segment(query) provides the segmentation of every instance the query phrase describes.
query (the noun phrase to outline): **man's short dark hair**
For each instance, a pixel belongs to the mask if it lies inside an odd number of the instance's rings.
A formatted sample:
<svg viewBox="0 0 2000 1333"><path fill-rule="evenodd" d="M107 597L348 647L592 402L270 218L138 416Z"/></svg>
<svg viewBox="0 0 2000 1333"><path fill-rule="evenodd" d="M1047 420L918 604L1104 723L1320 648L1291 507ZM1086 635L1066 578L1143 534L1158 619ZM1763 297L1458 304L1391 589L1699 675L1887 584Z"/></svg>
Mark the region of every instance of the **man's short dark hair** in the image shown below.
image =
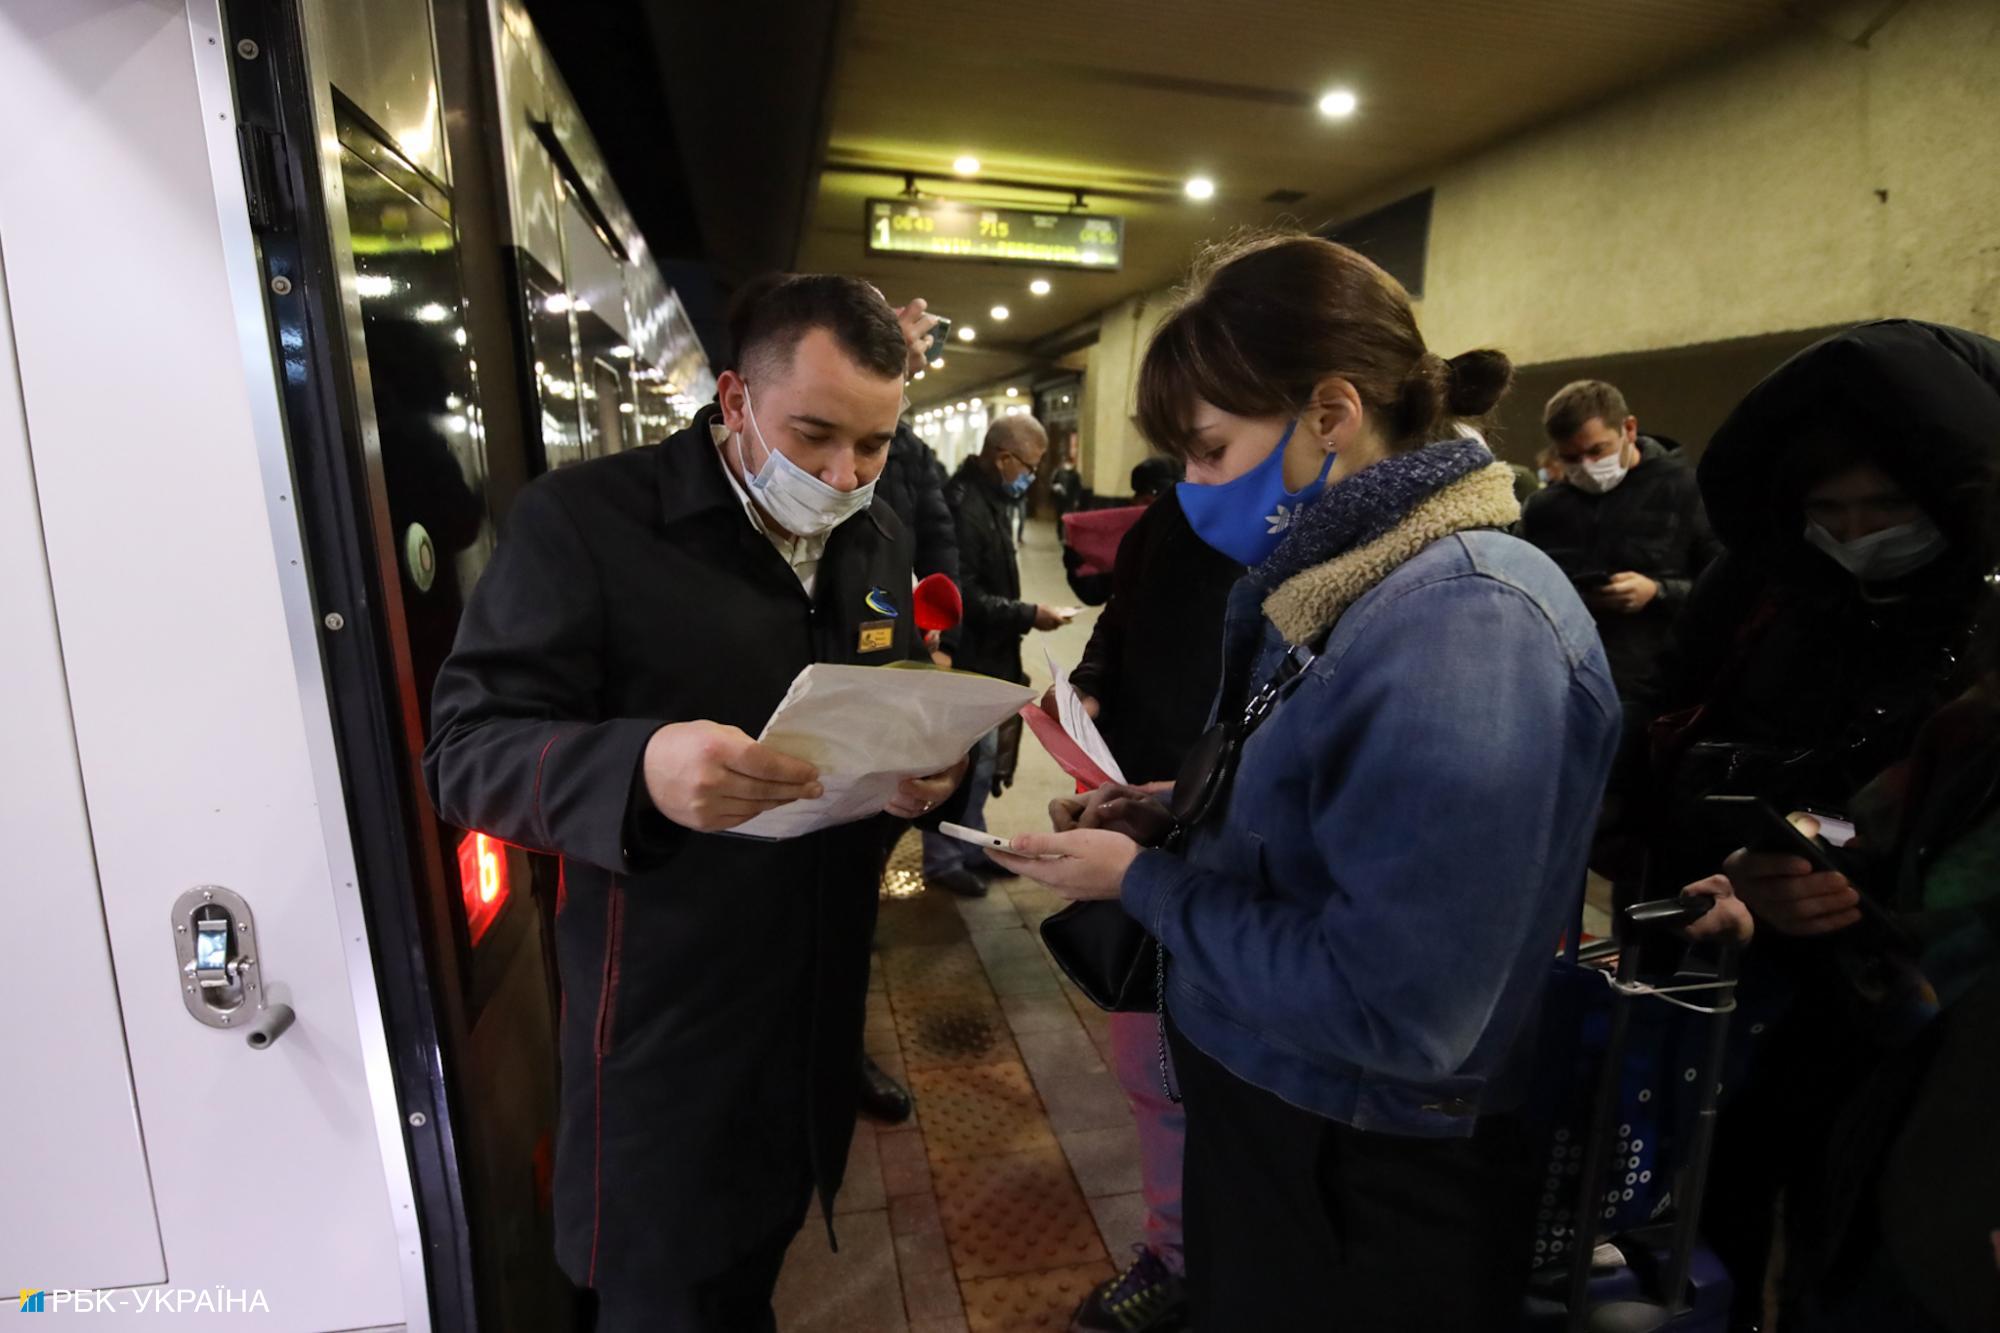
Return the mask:
<svg viewBox="0 0 2000 1333"><path fill-rule="evenodd" d="M1546 434L1553 442L1567 441L1593 419L1598 419L1616 432L1631 414L1622 393L1611 383L1597 380L1579 380L1566 385L1550 398L1545 407L1543 419Z"/></svg>
<svg viewBox="0 0 2000 1333"><path fill-rule="evenodd" d="M771 274L744 285L731 305L729 327L739 373L754 364L765 370L788 367L802 338L813 328L825 329L858 366L884 377L902 378L907 368L908 347L894 312L877 289L860 279L832 274Z"/></svg>

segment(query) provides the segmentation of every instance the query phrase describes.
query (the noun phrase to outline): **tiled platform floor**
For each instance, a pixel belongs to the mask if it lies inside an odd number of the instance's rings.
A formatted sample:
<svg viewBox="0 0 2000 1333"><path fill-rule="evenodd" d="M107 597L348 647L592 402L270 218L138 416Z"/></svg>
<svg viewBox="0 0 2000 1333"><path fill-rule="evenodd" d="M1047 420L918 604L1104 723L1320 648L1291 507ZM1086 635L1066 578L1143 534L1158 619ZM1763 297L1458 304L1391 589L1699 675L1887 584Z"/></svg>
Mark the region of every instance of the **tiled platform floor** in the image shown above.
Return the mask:
<svg viewBox="0 0 2000 1333"><path fill-rule="evenodd" d="M892 1127L861 1122L835 1220L842 1250L830 1254L822 1228L809 1225L794 1244L778 1291L777 1308L784 1333L930 1333L1062 1329L1078 1301L1137 1240L1142 1224L1137 1137L1122 1094L1109 1070L1104 1017L1053 971L1032 928L1061 901L1029 880L1000 880L985 900L963 901L935 893L884 899L866 1042L881 1065L911 1085L919 1108L911 1123ZM914 870L915 843L900 848L895 869ZM909 880L892 872L891 889Z"/></svg>

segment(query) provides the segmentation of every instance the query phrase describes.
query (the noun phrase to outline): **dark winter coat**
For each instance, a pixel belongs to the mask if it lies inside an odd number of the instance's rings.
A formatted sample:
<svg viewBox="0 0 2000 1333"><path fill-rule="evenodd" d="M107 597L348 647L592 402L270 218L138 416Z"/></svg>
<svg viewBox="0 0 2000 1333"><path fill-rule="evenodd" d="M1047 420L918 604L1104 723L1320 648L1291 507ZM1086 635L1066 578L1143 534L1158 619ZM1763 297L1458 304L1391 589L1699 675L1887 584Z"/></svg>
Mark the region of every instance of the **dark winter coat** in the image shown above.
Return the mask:
<svg viewBox="0 0 2000 1333"><path fill-rule="evenodd" d="M1561 480L1529 496L1524 508L1520 535L1552 557L1566 574L1636 572L1659 583L1659 595L1635 614L1593 611L1621 697L1629 697L1648 675L1698 577L1721 550L1710 531L1693 473L1655 439L1640 437L1640 459L1616 488L1597 495Z"/></svg>
<svg viewBox="0 0 2000 1333"><path fill-rule="evenodd" d="M1111 578L1113 590L1071 679L1077 688L1100 702L1098 726L1126 778L1135 784L1172 780L1183 757L1206 726L1220 678L1222 628L1230 591L1244 569L1197 537L1172 489L1152 504L1120 542Z"/></svg>
<svg viewBox="0 0 2000 1333"><path fill-rule="evenodd" d="M960 585L964 608L953 664L957 668L1025 684L1020 651L1022 639L1034 628L1037 606L1020 600L1020 579L1014 538L1012 506L993 468L977 457L966 459L945 489L945 497L955 519L959 545Z"/></svg>
<svg viewBox="0 0 2000 1333"><path fill-rule="evenodd" d="M471 596L453 652L438 676L425 776L446 821L563 858L555 932L563 998L555 1216L559 1262L576 1282L643 1294L715 1273L798 1218L813 1185L828 1208L841 1181L855 1114L869 956L885 830L879 818L776 843L702 834L668 823L647 800L640 765L649 737L664 724L707 719L757 735L799 671L812 662L881 664L920 654L911 616L911 539L882 502L832 532L810 597L770 542L750 526L709 434L714 408L667 441L561 470L535 481L517 500L506 536ZM861 630L888 622L883 647Z"/></svg>
<svg viewBox="0 0 2000 1333"><path fill-rule="evenodd" d="M915 573L919 578L940 572L957 583L959 576L958 544L954 520L943 494L945 477L933 451L907 424L899 424L889 449L889 456L876 483L875 496L888 505L914 540Z"/></svg>

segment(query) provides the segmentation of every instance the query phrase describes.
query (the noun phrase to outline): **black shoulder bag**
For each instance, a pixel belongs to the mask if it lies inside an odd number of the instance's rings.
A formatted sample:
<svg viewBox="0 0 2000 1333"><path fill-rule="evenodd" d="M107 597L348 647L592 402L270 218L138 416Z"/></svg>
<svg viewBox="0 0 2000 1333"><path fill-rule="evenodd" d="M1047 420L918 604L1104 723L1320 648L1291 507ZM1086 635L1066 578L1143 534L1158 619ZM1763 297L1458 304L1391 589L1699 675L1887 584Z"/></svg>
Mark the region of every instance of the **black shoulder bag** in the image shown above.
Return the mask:
<svg viewBox="0 0 2000 1333"><path fill-rule="evenodd" d="M1042 921L1041 936L1061 970L1097 1006L1111 1012L1144 1013L1158 1010L1162 971L1155 939L1126 913L1118 900L1076 901ZM1176 852L1183 848L1191 831L1220 808L1237 769L1245 741L1268 717L1287 688L1315 659L1317 653L1300 646L1288 653L1274 677L1247 702L1240 716L1216 723L1196 741L1181 765L1168 805L1173 824L1161 848Z"/></svg>

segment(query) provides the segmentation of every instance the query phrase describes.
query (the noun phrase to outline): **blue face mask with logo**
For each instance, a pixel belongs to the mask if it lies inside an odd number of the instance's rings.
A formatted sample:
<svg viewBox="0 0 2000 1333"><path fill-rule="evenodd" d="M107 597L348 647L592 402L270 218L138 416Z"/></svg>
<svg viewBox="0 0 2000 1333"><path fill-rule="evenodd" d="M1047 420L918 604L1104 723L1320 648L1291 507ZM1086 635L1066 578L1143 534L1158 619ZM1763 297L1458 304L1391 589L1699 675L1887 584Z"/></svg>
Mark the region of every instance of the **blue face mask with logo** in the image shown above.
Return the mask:
<svg viewBox="0 0 2000 1333"><path fill-rule="evenodd" d="M1335 456L1329 455L1318 476L1296 493L1286 489L1283 478L1283 464L1286 448L1297 424L1295 420L1266 459L1245 474L1230 481L1212 485L1184 482L1177 485L1177 495L1185 514L1198 536L1213 548L1245 566L1259 565L1276 550L1298 513L1322 493Z"/></svg>

